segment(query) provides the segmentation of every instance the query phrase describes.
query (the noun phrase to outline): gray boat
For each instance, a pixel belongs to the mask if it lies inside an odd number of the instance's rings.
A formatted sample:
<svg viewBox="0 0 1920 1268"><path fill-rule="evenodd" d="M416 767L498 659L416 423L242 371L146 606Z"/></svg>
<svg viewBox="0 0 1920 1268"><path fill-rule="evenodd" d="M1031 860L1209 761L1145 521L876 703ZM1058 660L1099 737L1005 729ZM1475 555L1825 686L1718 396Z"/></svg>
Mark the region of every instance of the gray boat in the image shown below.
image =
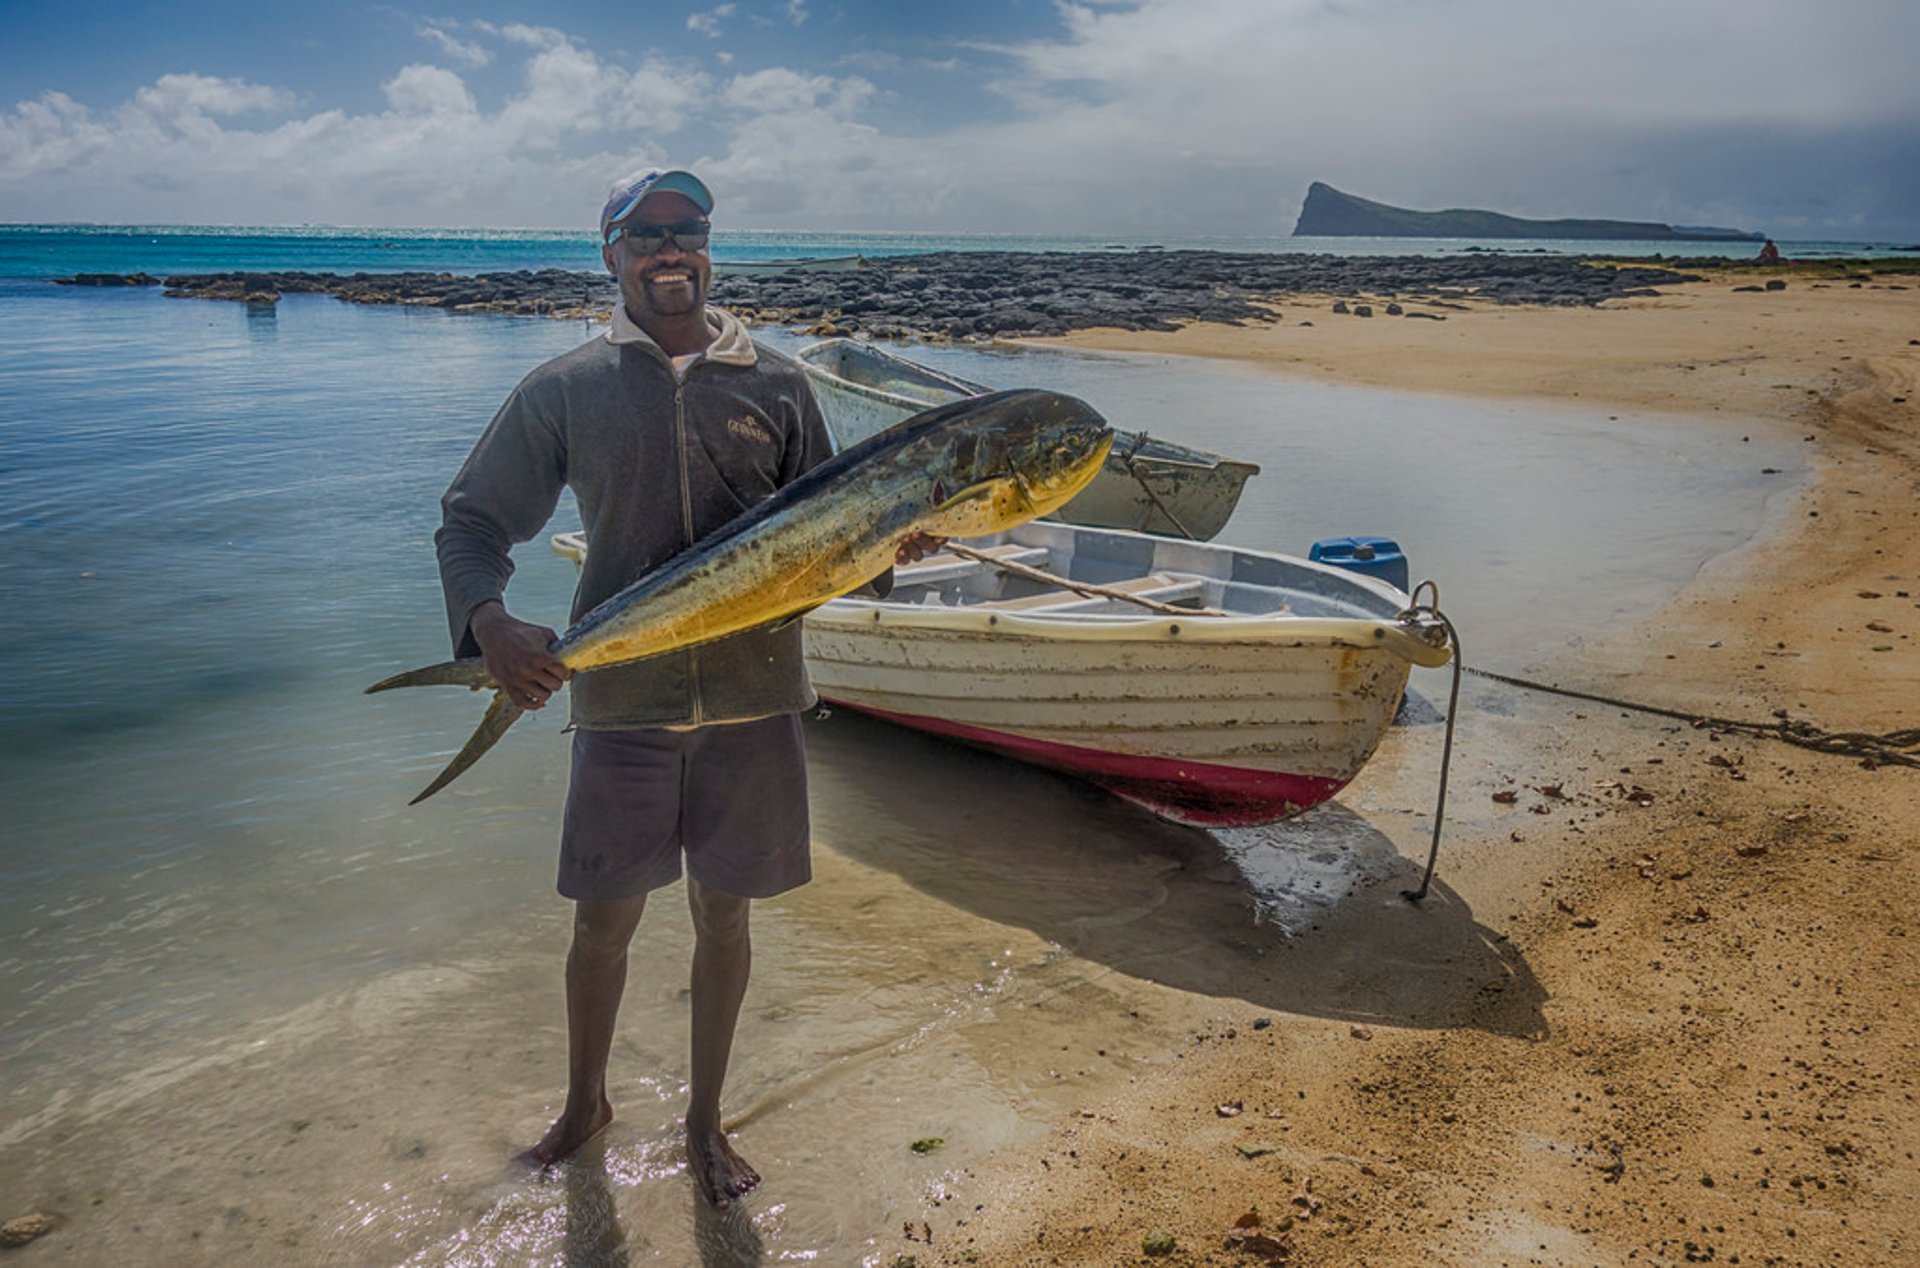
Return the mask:
<svg viewBox="0 0 1920 1268"><path fill-rule="evenodd" d="M1100 528L1119 528L1193 540L1211 540L1226 523L1238 501L1247 478L1258 473L1259 466L1138 433L1121 432L1103 469L1092 483L1053 517L1066 522ZM858 341L834 338L803 348L797 355L809 377L837 448L846 448L927 408L993 390Z"/></svg>

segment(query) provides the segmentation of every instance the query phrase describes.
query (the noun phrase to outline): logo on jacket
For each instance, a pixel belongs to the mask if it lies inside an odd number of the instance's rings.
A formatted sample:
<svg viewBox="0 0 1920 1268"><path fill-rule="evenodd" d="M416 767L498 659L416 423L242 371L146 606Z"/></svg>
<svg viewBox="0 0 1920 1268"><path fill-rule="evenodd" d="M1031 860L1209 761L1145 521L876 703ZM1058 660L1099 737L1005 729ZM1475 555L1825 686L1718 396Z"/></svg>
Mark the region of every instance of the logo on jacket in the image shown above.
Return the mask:
<svg viewBox="0 0 1920 1268"><path fill-rule="evenodd" d="M775 438L765 425L751 415L729 418L726 425L730 433L739 438L760 444L770 446L775 443Z"/></svg>

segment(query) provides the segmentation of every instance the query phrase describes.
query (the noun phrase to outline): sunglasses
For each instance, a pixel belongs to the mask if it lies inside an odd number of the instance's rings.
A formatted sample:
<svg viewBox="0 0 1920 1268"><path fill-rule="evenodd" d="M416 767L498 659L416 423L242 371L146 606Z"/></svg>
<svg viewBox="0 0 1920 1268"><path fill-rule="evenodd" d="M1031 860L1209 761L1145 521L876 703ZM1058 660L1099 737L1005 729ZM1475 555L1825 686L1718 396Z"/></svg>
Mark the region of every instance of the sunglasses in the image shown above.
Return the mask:
<svg viewBox="0 0 1920 1268"><path fill-rule="evenodd" d="M704 220L689 220L669 225L639 224L626 225L610 229L605 242L610 246L624 236L628 239L634 248L645 255L660 251L670 237L682 251L695 252L706 249L710 236L710 223Z"/></svg>

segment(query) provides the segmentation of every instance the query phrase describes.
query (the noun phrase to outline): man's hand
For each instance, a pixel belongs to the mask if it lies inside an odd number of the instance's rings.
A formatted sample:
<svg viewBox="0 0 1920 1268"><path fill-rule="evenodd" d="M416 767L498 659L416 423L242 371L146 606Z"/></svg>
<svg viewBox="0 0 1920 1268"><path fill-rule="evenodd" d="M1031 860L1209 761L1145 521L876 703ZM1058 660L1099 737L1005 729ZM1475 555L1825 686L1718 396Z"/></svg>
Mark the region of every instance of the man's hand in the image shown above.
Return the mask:
<svg viewBox="0 0 1920 1268"><path fill-rule="evenodd" d="M470 629L481 650L488 671L514 704L527 709L541 709L571 675L571 671L547 652L557 635L554 630L515 619L497 601L482 604L471 616Z"/></svg>
<svg viewBox="0 0 1920 1268"><path fill-rule="evenodd" d="M948 539L919 531L915 531L902 538L896 549L896 565L904 565L918 562L927 555L935 553L944 547Z"/></svg>

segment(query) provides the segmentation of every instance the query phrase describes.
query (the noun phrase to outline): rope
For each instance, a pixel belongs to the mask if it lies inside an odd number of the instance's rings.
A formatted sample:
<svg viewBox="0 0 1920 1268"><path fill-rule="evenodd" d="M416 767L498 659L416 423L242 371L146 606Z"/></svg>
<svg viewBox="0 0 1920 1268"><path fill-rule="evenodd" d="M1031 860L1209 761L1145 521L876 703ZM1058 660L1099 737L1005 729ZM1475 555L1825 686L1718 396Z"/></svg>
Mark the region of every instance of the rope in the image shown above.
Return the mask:
<svg viewBox="0 0 1920 1268"><path fill-rule="evenodd" d="M1775 739L1809 750L1864 758L1876 765L1893 765L1920 768L1920 728L1909 728L1876 735L1862 732L1829 732L1806 722L1782 718L1771 723L1718 717L1659 707L1595 693L1584 692L1468 666L1465 672L1524 689L1563 696L1632 711L1686 722L1695 727Z"/></svg>
<svg viewBox="0 0 1920 1268"><path fill-rule="evenodd" d="M1153 505L1186 540L1200 540L1197 536L1182 523L1148 483L1142 472L1142 465L1137 457L1139 450L1148 440L1147 434L1143 432L1135 434L1132 444L1121 459L1128 471Z"/></svg>
<svg viewBox="0 0 1920 1268"><path fill-rule="evenodd" d="M1030 566L992 556L949 540L942 548L948 552L1042 583L1060 587L1085 596L1110 598L1134 604L1152 611L1166 615L1223 617L1233 615L1225 610L1209 608L1192 608L1164 603L1110 587L1067 579Z"/></svg>
<svg viewBox="0 0 1920 1268"><path fill-rule="evenodd" d="M1409 608L1398 615L1401 621L1425 614L1444 626L1453 654L1453 669L1446 716L1445 729L1429 856L1418 890L1402 890L1402 897L1416 904L1427 896L1435 872L1442 829L1459 692L1464 665L1458 634L1451 622L1440 610L1437 582L1424 580L1415 586ZM1422 604L1419 598L1424 591L1431 594L1430 602Z"/></svg>

